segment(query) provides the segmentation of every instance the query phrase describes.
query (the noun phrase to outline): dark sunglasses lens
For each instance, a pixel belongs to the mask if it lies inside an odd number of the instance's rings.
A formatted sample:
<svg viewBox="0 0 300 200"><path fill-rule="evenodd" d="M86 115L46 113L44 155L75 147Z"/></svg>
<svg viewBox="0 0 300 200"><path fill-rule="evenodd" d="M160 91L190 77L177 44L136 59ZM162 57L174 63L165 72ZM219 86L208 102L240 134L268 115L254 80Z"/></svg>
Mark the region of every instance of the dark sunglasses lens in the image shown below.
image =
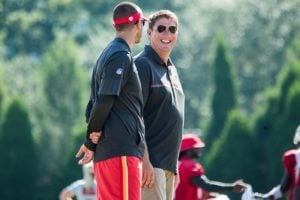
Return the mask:
<svg viewBox="0 0 300 200"><path fill-rule="evenodd" d="M164 32L166 30L166 26L160 25L157 27L157 31L160 33Z"/></svg>
<svg viewBox="0 0 300 200"><path fill-rule="evenodd" d="M170 26L169 29L170 32L174 34L175 32L176 34L177 28L176 26L175 26Z"/></svg>

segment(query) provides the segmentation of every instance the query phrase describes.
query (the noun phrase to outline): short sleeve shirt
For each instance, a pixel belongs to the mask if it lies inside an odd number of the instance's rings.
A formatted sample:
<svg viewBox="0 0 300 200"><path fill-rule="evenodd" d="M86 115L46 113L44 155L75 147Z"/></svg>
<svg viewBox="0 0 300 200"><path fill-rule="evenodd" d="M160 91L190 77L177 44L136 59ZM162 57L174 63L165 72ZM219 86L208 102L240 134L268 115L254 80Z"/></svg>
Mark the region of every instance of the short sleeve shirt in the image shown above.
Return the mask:
<svg viewBox="0 0 300 200"><path fill-rule="evenodd" d="M206 191L196 186L191 183L191 177L196 176L200 176L205 174L205 172L201 164L198 163L188 158L182 158L179 162L179 168L180 182L176 190L175 199L176 200L201 200L204 195L205 197Z"/></svg>
<svg viewBox="0 0 300 200"><path fill-rule="evenodd" d="M92 96L95 97L102 95L111 95L115 96L115 100L108 117L104 124L101 136L95 152L94 161L99 161L118 156L135 156L141 158L143 157L144 147L144 130L145 132L142 116L142 93L141 86L137 70L132 58L130 49L127 43L122 39L116 38L105 48L98 59L93 71L91 90Z"/></svg>
<svg viewBox="0 0 300 200"><path fill-rule="evenodd" d="M97 198L96 191L96 183L94 180L92 188L89 190L85 189L84 184L85 186L85 181L83 180L77 180L67 187L67 189L73 193L76 197L77 200L96 200Z"/></svg>
<svg viewBox="0 0 300 200"><path fill-rule="evenodd" d="M141 82L143 94L143 114L146 131L145 133L147 146L148 148L150 161L155 168L159 168L176 173L177 171L177 165L180 145L182 136L184 116L184 102L185 98L176 68L169 58L168 64L165 64L151 46L146 45L143 52L135 57L135 61Z"/></svg>

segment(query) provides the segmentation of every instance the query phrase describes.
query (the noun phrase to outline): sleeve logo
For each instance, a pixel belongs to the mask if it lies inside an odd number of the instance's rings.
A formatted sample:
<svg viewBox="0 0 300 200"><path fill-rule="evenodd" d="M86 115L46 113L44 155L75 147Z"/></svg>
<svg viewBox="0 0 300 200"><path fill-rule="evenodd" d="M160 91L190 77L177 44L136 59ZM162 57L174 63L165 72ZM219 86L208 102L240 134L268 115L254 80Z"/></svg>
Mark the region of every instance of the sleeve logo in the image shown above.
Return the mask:
<svg viewBox="0 0 300 200"><path fill-rule="evenodd" d="M123 68L119 67L116 71L117 76L118 75L121 75L123 72Z"/></svg>

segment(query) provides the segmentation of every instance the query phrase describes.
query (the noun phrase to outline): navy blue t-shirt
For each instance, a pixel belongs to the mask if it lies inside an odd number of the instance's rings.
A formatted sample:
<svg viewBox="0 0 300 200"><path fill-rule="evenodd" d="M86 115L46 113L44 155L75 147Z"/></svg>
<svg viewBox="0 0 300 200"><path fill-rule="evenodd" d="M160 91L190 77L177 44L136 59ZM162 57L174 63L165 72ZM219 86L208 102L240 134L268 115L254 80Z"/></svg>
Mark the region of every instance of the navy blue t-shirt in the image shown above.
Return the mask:
<svg viewBox="0 0 300 200"><path fill-rule="evenodd" d="M110 96L114 96L112 106L108 115L104 122L102 129L102 134L95 150L94 161L99 161L118 156L135 156L142 159L144 151L144 130L145 132L142 116L142 93L141 86L138 74L132 58L130 49L127 43L122 39L116 38L105 48L98 59L93 71L91 86L91 96L94 101L97 102L97 97L108 95ZM89 130L98 131L96 126L89 124ZM94 119L96 122L98 119Z"/></svg>

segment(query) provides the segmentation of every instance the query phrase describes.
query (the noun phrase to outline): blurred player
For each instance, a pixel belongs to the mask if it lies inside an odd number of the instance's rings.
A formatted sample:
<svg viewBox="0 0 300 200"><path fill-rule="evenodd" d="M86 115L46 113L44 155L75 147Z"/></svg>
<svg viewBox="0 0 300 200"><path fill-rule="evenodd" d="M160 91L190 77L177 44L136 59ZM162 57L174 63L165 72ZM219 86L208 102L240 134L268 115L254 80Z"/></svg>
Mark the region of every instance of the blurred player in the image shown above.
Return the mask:
<svg viewBox="0 0 300 200"><path fill-rule="evenodd" d="M293 142L296 146L296 149L292 149L287 151L284 153L282 158L284 167L284 173L282 178L280 184L275 187L270 191L264 195L263 194L263 199L270 200L280 199L285 193L289 192L289 200L300 200L300 177L299 173L300 167L300 125L298 125L298 126L295 133Z"/></svg>
<svg viewBox="0 0 300 200"><path fill-rule="evenodd" d="M226 183L215 181L210 180L205 176L205 172L203 168L200 163L196 162L196 159L200 157L201 151L205 145L197 135L193 134L184 134L183 137L180 150L179 163L179 168L180 182L177 188L176 193L175 200L207 200L205 199L223 200L230 199L225 195L219 193L226 192L242 192L246 187L248 185L241 180L236 181L233 183Z"/></svg>
<svg viewBox="0 0 300 200"><path fill-rule="evenodd" d="M71 200L74 196L78 200L96 200L96 183L94 178L93 165L91 161L90 163L83 165L83 179L78 180L72 183L61 191L59 198L61 200Z"/></svg>

